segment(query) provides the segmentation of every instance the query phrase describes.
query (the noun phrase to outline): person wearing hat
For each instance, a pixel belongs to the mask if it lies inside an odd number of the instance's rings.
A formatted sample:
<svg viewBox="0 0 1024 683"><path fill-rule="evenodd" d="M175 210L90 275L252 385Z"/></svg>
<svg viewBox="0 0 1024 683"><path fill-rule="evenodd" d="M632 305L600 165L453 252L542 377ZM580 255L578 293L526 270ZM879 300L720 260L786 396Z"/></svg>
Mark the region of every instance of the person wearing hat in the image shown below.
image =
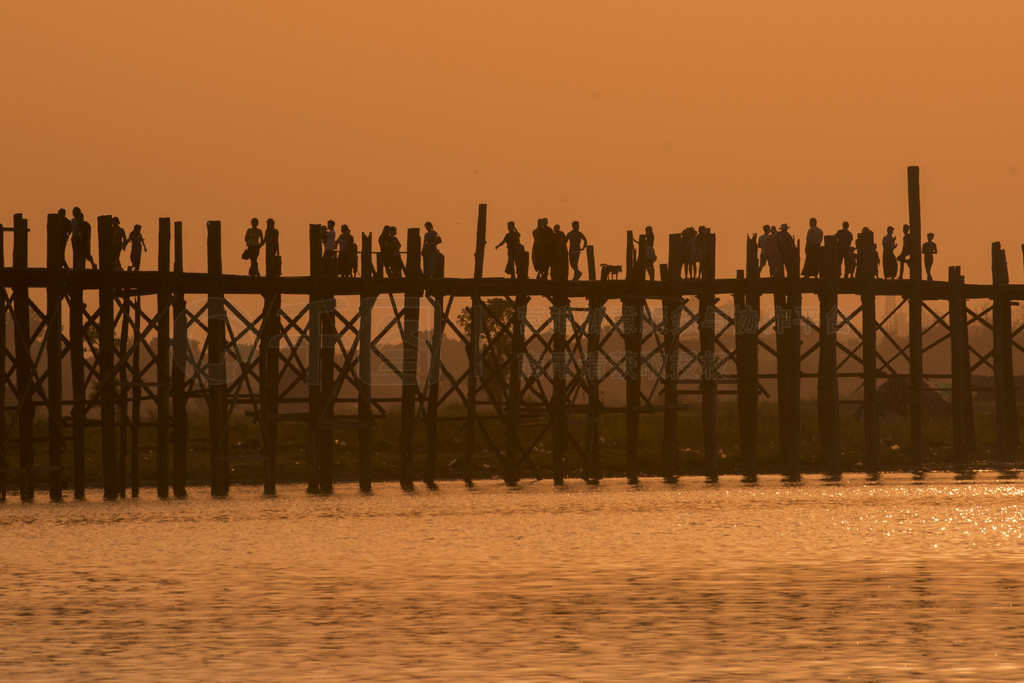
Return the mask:
<svg viewBox="0 0 1024 683"><path fill-rule="evenodd" d="M927 240L922 246L923 259L928 281L932 281L931 269L934 261L934 258L937 253L937 246L933 239L934 237L934 233L927 233Z"/></svg>
<svg viewBox="0 0 1024 683"><path fill-rule="evenodd" d="M794 238L789 232L789 225L783 222L780 227L779 241L783 267L784 267L786 276L791 276L795 274L798 253L796 244Z"/></svg>

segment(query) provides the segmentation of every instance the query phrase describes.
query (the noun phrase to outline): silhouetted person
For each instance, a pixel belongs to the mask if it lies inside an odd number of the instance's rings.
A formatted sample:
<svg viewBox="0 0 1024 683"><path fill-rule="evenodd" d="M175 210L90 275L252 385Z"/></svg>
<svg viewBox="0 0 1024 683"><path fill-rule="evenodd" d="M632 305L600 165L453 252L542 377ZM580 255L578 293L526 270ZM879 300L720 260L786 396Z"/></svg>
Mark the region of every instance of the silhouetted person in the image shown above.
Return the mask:
<svg viewBox="0 0 1024 683"><path fill-rule="evenodd" d="M652 226L647 226L644 232L636 241L638 246L637 255L637 275L638 279L643 280L646 275L649 280L654 281L655 279L654 264L656 260L656 255L654 245L654 235Z"/></svg>
<svg viewBox="0 0 1024 683"><path fill-rule="evenodd" d="M534 269L539 279L547 279L553 261L555 236L553 230L549 227L547 218L541 218L533 232L533 240L532 257Z"/></svg>
<svg viewBox="0 0 1024 683"><path fill-rule="evenodd" d="M886 235L882 240L883 253L882 256L882 265L883 275L885 279L894 279L897 274L898 264L895 251L896 247L896 239L894 235L894 226L888 226Z"/></svg>
<svg viewBox="0 0 1024 683"><path fill-rule="evenodd" d="M556 224L553 229L553 240L551 266L551 278L555 280L564 281L568 280L569 261L568 235L561 230L560 224Z"/></svg>
<svg viewBox="0 0 1024 683"><path fill-rule="evenodd" d="M73 269L78 270L83 270L87 261L94 270L97 266L91 255L91 225L85 220L82 210L78 207L73 207L72 232Z"/></svg>
<svg viewBox="0 0 1024 683"><path fill-rule="evenodd" d="M252 218L250 228L245 232L244 239L246 248L242 256L250 261L249 275L255 277L260 277L258 262L258 258L264 239L263 232L258 226L258 218Z"/></svg>
<svg viewBox="0 0 1024 683"><path fill-rule="evenodd" d="M769 231L766 237L765 246L770 276L774 278L782 277L784 273L781 239L776 226L769 226Z"/></svg>
<svg viewBox="0 0 1024 683"><path fill-rule="evenodd" d="M440 267L443 257L437 248L442 241L440 236L434 228L431 222L427 221L424 225L425 229L421 251L423 267L423 274L427 277L436 277L440 275Z"/></svg>
<svg viewBox="0 0 1024 683"><path fill-rule="evenodd" d="M142 225L136 224L126 239L130 247L130 263L129 270L136 272L140 270L142 251L148 251L142 232Z"/></svg>
<svg viewBox="0 0 1024 683"><path fill-rule="evenodd" d="M322 274L329 276L334 276L337 272L336 241L335 220L328 220L327 224L322 228L321 235L321 240L323 245L322 262Z"/></svg>
<svg viewBox="0 0 1024 683"><path fill-rule="evenodd" d="M680 258L683 268L683 277L689 279L696 277L697 267L697 240L698 232L694 227L690 226L683 230L680 236Z"/></svg>
<svg viewBox="0 0 1024 683"><path fill-rule="evenodd" d="M507 250L507 263L504 271L513 278L517 278L522 277L521 266L521 259L524 254L525 250L521 243L521 237L513 221L508 221L506 234L503 238L494 248L497 249L504 245Z"/></svg>
<svg viewBox="0 0 1024 683"><path fill-rule="evenodd" d="M932 281L932 277L931 270L937 250L937 244L933 241L934 233L927 233L927 240L922 246L923 260L927 278L927 280Z"/></svg>
<svg viewBox="0 0 1024 683"><path fill-rule="evenodd" d="M711 244L713 237L710 229L702 225L698 227L697 234L695 240L695 257L700 271L698 277L704 277L704 269L706 261L711 257Z"/></svg>
<svg viewBox="0 0 1024 683"><path fill-rule="evenodd" d="M802 271L802 275L806 277L818 277L821 271L821 260L823 237L823 232L817 224L816 218L810 218L805 244L805 261Z"/></svg>
<svg viewBox="0 0 1024 683"><path fill-rule="evenodd" d="M586 249L588 245L588 240L584 234L580 229L579 221L573 221L571 225L571 229L567 236L568 244L569 263L574 273L573 278L574 281L580 279L582 273L579 267L579 260L580 256Z"/></svg>
<svg viewBox="0 0 1024 683"><path fill-rule="evenodd" d="M856 240L856 274L858 278L864 276L877 279L879 258L873 234L869 228L865 226L858 234Z"/></svg>
<svg viewBox="0 0 1024 683"><path fill-rule="evenodd" d="M904 273L904 269L909 263L911 257L910 236L910 227L908 224L904 224L903 228L902 245L900 253L897 259L899 263L899 269L898 278L902 280Z"/></svg>
<svg viewBox="0 0 1024 683"><path fill-rule="evenodd" d="M112 217L111 234L111 239L114 256L113 262L115 270L123 270L121 259L121 255L127 245L127 236L125 231L120 224L119 217Z"/></svg>
<svg viewBox="0 0 1024 683"><path fill-rule="evenodd" d="M782 260L786 276L790 277L796 274L798 259L798 248L794 238L790 233L788 224L784 223L780 227L778 237Z"/></svg>
<svg viewBox="0 0 1024 683"><path fill-rule="evenodd" d="M771 234L771 226L767 224L763 226L763 231L762 235L758 236L757 245L759 252L759 274L761 273L768 262L768 241Z"/></svg>
<svg viewBox="0 0 1024 683"><path fill-rule="evenodd" d="M397 234L397 226L385 226L379 238L380 253L378 263L379 276L387 275L390 279L402 276L401 249L401 244Z"/></svg>
<svg viewBox="0 0 1024 683"><path fill-rule="evenodd" d="M849 223L844 221L841 228L836 234L837 256L839 260L839 266L843 268L844 277L849 278L853 278L855 267L855 261L852 250L853 242L853 235L849 228Z"/></svg>
<svg viewBox="0 0 1024 683"><path fill-rule="evenodd" d="M67 247L73 233L72 221L66 216L66 209L62 208L58 211L61 226L62 244L62 248L61 252L63 265L66 269L68 266L66 255Z"/></svg>
<svg viewBox="0 0 1024 683"><path fill-rule="evenodd" d="M281 257L279 247L279 232L276 228L274 219L268 218L266 221L266 229L263 241L266 250L267 264L267 275L270 277L277 277L281 275Z"/></svg>
<svg viewBox="0 0 1024 683"><path fill-rule="evenodd" d="M357 250L353 236L348 225L344 223L340 228L336 241L336 245L338 264L338 274L343 277L350 277L356 274L358 261L357 254Z"/></svg>

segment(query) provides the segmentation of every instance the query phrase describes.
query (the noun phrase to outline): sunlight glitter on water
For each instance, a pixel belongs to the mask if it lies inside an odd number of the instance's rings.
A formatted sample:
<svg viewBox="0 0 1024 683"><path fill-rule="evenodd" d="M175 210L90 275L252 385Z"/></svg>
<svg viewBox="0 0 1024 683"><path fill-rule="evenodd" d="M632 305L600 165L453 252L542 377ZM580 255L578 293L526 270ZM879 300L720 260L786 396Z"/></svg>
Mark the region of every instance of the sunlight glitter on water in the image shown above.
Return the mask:
<svg viewBox="0 0 1024 683"><path fill-rule="evenodd" d="M547 480L509 489L499 482L482 482L473 490L449 481L437 492L402 493L396 484L380 484L369 497L344 484L334 496L306 496L302 487L284 487L277 498L264 498L256 487L236 488L227 500L215 500L196 488L187 500L160 501L148 490L140 500L103 503L94 491L89 502L19 504L12 500L0 507L0 569L5 579L0 677L6 680L122 677L230 680L316 678L358 680L502 680L755 678L759 680L1022 679L1024 670L1020 625L1024 620L1024 557L1021 553L1021 485L984 476L967 483L931 474L925 484L890 475L879 485L852 478L838 485L812 481L795 487L767 477L754 487L731 480L711 487L694 478L674 486L647 479L638 488L610 480L595 488L574 481L558 491Z"/></svg>

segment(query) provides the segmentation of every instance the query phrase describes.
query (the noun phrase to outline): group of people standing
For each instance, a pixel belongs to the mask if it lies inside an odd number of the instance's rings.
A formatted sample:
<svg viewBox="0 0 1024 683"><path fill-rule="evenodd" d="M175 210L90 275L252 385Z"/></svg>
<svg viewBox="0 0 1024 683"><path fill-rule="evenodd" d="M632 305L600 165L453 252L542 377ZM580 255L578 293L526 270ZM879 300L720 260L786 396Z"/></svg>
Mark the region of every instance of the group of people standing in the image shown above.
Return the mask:
<svg viewBox="0 0 1024 683"><path fill-rule="evenodd" d="M532 264L539 280L567 280L570 268L573 273L573 281L583 276L579 266L580 255L586 250L588 243L587 237L580 229L579 221L572 221L570 232L564 232L559 223L551 227L547 218L539 218L533 234ZM506 234L494 249L505 246L507 250L507 261L504 272L514 278L522 278L526 276L530 256L522 242L521 236L513 221L508 221Z"/></svg>
<svg viewBox="0 0 1024 683"><path fill-rule="evenodd" d="M342 277L353 277L358 275L359 269L358 249L348 224L342 224L338 232L335 231L335 221L329 220L322 229L323 257L324 274ZM377 264L375 274L379 277L397 278L406 273L401 254L401 242L398 236L398 230L396 226L385 225L378 238ZM425 231L421 246L422 274L427 277L437 277L443 275L444 255L437 249L442 240L430 221L424 223Z"/></svg>
<svg viewBox="0 0 1024 683"><path fill-rule="evenodd" d="M85 270L88 263L95 270L98 265L91 255L92 237L92 228L79 207L73 207L71 219L67 217L66 209L60 208L57 214L60 220L63 245L62 253L66 252L69 241L72 248L72 269L77 270ZM130 260L128 271L140 271L142 252L148 251L140 224L135 225L129 234L121 227L119 217L113 216L111 220L111 234L115 257L114 266L116 270L123 270L121 255L130 246L129 256ZM63 267L67 267L66 255Z"/></svg>
<svg viewBox="0 0 1024 683"><path fill-rule="evenodd" d="M903 279L905 267L911 261L910 225L903 225L903 244L900 253L896 253L897 243L892 226L888 226L886 235L882 240L883 255L879 256L873 233L868 227L864 227L856 237L850 229L849 222L844 221L841 228L835 234L837 259L844 278L860 277L863 269L867 269L869 277L879 277L878 269L881 264L883 279ZM768 265L770 277L792 276L795 272L797 261L797 245L784 222L778 229L772 225L763 225L763 233L756 239L759 255L759 271ZM805 243L804 262L801 274L805 277L818 277L823 273L824 235L815 218L810 218ZM933 233L928 233L927 240L921 247L927 280L932 280L931 270L937 250ZM858 254L867 255L864 259L858 258Z"/></svg>
<svg viewBox="0 0 1024 683"><path fill-rule="evenodd" d="M268 276L279 276L281 272L281 265L279 232L276 228L274 219L270 218L266 219L266 233L259 228L259 218L251 218L251 224L244 235L245 249L242 254L242 260L250 260L249 276L260 277L258 260L261 248L267 248L267 260Z"/></svg>

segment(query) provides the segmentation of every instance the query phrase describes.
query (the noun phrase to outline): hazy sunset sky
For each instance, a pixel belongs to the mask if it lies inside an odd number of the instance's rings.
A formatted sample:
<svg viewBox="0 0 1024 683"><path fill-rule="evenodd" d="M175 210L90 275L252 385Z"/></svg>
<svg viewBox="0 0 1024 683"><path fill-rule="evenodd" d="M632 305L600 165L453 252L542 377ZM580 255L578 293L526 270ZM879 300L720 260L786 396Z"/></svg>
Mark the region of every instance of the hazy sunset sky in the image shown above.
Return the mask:
<svg viewBox="0 0 1024 683"><path fill-rule="evenodd" d="M501 274L505 256L492 250L509 218L528 234L539 215L564 225L577 218L596 246L598 262L623 263L624 229L654 225L661 257L667 255L667 233L703 223L719 234L719 274L741 268L743 236L766 222L789 222L801 237L812 215L830 232L844 219L879 230L906 222L906 165L921 166L924 229L938 233L938 273L952 262L961 263L969 280L988 282L988 242L1000 239L1010 247L1011 279L1021 281L1020 237L1024 205L1024 10L1022 2L558 2L128 2L9 2L2 5L0 223L23 211L31 221L33 262L43 263L45 213L80 204L90 220L103 213L119 214L122 224L143 223L154 248L159 215L185 221L187 270L205 267L205 220L220 219L224 223L226 272L246 272L238 256L249 217L274 217L288 237L282 244L285 273L308 273L307 225L332 218L376 235L385 223L404 229L431 220L443 235L449 275L469 275L477 203L489 204L488 274Z"/></svg>

